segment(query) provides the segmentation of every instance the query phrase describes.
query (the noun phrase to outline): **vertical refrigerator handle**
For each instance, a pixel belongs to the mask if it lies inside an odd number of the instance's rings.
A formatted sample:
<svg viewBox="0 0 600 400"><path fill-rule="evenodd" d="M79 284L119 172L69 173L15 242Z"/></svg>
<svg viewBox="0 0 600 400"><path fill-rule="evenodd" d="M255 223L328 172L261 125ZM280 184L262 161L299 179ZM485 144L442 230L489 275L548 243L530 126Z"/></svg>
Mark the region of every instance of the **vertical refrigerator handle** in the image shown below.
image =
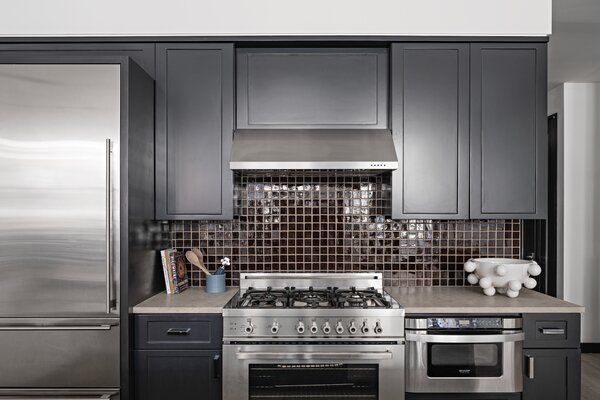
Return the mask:
<svg viewBox="0 0 600 400"><path fill-rule="evenodd" d="M111 249L112 251L111 242L111 175L111 139L106 138L106 196L105 203L106 226L105 230L106 238L106 313L109 314L111 310L111 288L112 284L111 273Z"/></svg>

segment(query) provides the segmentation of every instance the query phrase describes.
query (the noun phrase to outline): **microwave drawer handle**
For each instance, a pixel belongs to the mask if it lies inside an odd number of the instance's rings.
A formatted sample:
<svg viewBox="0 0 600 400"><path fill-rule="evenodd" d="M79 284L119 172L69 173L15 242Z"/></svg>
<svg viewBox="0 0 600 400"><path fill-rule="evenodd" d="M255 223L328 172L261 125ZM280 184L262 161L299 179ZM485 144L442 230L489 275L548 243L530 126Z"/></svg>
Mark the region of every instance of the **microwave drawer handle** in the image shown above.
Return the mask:
<svg viewBox="0 0 600 400"><path fill-rule="evenodd" d="M351 353L329 352L249 352L241 351L236 354L237 359L242 360L387 360L392 359L392 353L388 351L376 352L355 352Z"/></svg>
<svg viewBox="0 0 600 400"><path fill-rule="evenodd" d="M565 329L559 328L541 328L540 330L543 335L564 335L565 333Z"/></svg>
<svg viewBox="0 0 600 400"><path fill-rule="evenodd" d="M524 341L524 333L497 334L485 335L445 335L427 334L408 332L406 334L406 340L416 342L439 343L494 343L513 342Z"/></svg>
<svg viewBox="0 0 600 400"><path fill-rule="evenodd" d="M191 332L191 328L169 328L167 331L167 335L185 336L190 334Z"/></svg>

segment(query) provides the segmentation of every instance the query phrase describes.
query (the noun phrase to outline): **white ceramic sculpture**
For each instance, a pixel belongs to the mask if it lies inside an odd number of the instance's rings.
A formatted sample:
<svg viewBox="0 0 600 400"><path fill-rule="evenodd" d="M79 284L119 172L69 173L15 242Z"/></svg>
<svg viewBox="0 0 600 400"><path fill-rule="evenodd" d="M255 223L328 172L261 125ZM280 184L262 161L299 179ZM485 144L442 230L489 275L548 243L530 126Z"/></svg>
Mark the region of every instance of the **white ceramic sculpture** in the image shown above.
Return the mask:
<svg viewBox="0 0 600 400"><path fill-rule="evenodd" d="M541 272L541 268L535 261L515 259L492 258L469 259L464 265L464 270L469 273L467 278L468 282L474 285L478 283L485 295L493 296L497 291L512 298L517 297L522 287L533 289L538 282L530 276L538 276Z"/></svg>

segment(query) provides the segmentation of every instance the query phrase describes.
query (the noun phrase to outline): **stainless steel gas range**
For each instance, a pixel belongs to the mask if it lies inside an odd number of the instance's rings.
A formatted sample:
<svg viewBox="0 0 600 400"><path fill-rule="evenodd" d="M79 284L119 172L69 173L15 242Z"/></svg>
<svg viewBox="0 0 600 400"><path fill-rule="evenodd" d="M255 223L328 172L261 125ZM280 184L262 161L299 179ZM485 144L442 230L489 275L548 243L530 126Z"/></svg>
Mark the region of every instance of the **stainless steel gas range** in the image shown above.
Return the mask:
<svg viewBox="0 0 600 400"><path fill-rule="evenodd" d="M404 311L397 302L384 292L381 274L374 273L324 274L242 274L240 278L240 291L223 310L224 337L223 400L275 399L301 399L326 400L339 398L350 399L404 400Z"/></svg>

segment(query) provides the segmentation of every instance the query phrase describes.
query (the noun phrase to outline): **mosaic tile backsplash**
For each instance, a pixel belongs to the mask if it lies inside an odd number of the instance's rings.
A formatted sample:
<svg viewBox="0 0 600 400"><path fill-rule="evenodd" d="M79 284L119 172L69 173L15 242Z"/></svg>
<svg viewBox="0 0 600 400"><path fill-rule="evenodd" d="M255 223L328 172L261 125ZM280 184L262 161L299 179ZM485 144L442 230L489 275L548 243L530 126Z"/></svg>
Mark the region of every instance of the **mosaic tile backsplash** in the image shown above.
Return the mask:
<svg viewBox="0 0 600 400"><path fill-rule="evenodd" d="M330 175L317 174L266 176L241 175L236 177L235 200L235 218L230 221L173 221L166 223L164 229L169 238L170 246L182 252L197 246L207 254L205 264L214 271L223 255L231 258L226 284L238 286L240 272L343 272L374 271L383 273L385 286L467 286L462 264L471 257L507 257L518 258L520 254L520 220L393 220L388 218L391 193L387 175L367 176L334 175L332 171ZM204 278L198 269L188 265L192 286L202 286Z"/></svg>

